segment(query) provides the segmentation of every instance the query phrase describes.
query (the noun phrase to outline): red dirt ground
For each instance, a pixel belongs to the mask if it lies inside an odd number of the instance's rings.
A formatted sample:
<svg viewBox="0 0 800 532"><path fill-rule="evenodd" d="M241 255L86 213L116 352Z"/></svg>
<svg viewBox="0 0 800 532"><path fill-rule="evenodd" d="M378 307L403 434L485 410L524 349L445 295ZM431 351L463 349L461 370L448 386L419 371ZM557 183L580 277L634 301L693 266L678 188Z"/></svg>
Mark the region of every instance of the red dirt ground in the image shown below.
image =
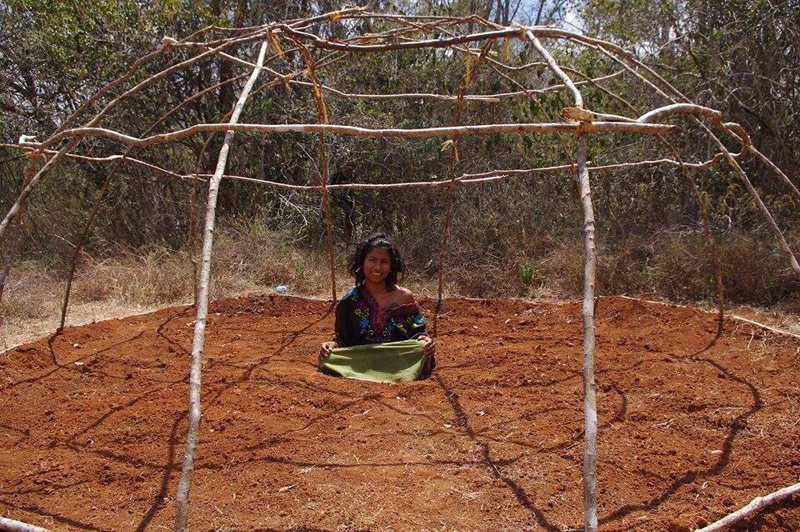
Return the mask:
<svg viewBox="0 0 800 532"><path fill-rule="evenodd" d="M441 318L436 371L428 381L391 385L336 379L315 372L317 345L330 336L333 321L324 302L287 297L261 296L212 304L203 371L203 419L191 500L190 526L194 530L567 530L582 523L581 455L582 451L581 324L579 304L534 304L515 301L446 300ZM601 530L685 530L720 518L760 495L799 481L800 473L800 340L729 320L719 343L704 351L714 332L714 317L695 310L604 297L598 303L599 513ZM0 509L1 515L58 530L171 530L186 427L187 379L193 310L173 307L151 314L68 329L60 336L28 344L0 355ZM800 530L800 500L795 497L742 526L738 530Z"/></svg>

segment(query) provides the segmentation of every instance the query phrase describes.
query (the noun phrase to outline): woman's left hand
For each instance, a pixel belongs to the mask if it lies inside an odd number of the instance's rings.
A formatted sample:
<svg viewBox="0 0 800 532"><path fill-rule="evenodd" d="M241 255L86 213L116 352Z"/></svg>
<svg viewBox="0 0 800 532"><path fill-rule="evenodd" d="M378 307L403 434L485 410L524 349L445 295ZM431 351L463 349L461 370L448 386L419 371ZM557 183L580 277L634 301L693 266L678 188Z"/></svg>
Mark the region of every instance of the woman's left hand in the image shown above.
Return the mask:
<svg viewBox="0 0 800 532"><path fill-rule="evenodd" d="M424 342L423 349L424 354L429 358L433 357L435 354L435 341L432 337L427 334L423 334L418 337L418 339Z"/></svg>

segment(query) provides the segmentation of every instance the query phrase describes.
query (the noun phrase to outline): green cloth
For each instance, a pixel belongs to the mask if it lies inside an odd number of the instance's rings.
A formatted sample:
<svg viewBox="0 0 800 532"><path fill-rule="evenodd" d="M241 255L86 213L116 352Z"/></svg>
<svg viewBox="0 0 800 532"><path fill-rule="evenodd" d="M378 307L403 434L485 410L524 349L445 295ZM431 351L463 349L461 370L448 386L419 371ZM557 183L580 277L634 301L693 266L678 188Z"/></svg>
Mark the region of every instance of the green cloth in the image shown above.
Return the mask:
<svg viewBox="0 0 800 532"><path fill-rule="evenodd" d="M318 368L322 372L336 375L346 378L378 382L405 382L415 380L430 372L430 359L423 354L423 340L412 340L338 348L333 349L327 358L320 360Z"/></svg>

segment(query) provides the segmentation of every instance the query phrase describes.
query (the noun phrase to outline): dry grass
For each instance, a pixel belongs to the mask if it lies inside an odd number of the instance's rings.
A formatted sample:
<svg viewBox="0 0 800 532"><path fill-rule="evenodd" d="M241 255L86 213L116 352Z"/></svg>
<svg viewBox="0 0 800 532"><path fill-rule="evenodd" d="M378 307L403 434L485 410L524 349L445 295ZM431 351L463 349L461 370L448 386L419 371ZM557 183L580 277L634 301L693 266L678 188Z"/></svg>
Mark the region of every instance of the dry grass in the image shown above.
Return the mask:
<svg viewBox="0 0 800 532"><path fill-rule="evenodd" d="M166 306L191 303L193 286L191 264L187 252L157 248L144 252L120 252L107 259L84 258L74 283L67 325L74 325L146 312ZM213 299L274 291L275 285L289 285L293 294L330 298L330 276L327 253L299 248L282 235L254 227L239 226L220 230L216 236L210 295ZM651 241L630 243L621 249L599 248L598 285L600 294L623 294L691 303L713 309L713 286L709 262L704 257L702 240L697 236L666 233ZM547 251L510 260L506 265L495 263L459 265L450 257L444 288L446 294L474 297L521 297L531 299L574 299L580 297L582 286L582 241L577 240L549 245ZM800 333L800 282L785 274L781 257L769 252L770 247L752 238L737 237L724 240L720 247L725 270L727 298L743 316ZM52 332L58 322L64 283L62 271L48 271L36 263L23 263L13 269L0 308L0 350ZM436 297L438 286L437 277L413 271L402 282L420 297ZM352 283L345 271L346 252L337 251L337 293L342 295ZM764 307L779 299L780 304Z"/></svg>
<svg viewBox="0 0 800 532"><path fill-rule="evenodd" d="M111 258L97 259L84 256L73 284L67 325L75 325L149 311L166 306L188 304L193 300L193 274L189 253L159 248L140 253L120 252ZM329 276L324 256L275 244L282 241L280 235L268 234L245 235L234 230L221 230L216 237L210 291L212 299L271 291L278 283L290 286L293 293L315 296L328 296ZM23 263L13 268L0 307L0 350L54 331L58 323L65 282L63 271L48 270L35 263ZM339 274L340 279L345 282L344 274Z"/></svg>

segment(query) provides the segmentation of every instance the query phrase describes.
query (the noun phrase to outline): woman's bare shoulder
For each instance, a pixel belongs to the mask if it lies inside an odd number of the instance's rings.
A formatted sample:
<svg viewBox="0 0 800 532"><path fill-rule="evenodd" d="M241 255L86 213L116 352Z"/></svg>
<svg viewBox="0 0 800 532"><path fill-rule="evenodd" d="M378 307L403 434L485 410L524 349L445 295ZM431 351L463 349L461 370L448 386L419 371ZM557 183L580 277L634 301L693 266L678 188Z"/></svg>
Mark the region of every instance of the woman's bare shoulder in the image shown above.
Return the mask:
<svg viewBox="0 0 800 532"><path fill-rule="evenodd" d="M396 285L395 289L397 293L396 300L398 304L406 304L415 303L416 301L412 292L407 288Z"/></svg>

